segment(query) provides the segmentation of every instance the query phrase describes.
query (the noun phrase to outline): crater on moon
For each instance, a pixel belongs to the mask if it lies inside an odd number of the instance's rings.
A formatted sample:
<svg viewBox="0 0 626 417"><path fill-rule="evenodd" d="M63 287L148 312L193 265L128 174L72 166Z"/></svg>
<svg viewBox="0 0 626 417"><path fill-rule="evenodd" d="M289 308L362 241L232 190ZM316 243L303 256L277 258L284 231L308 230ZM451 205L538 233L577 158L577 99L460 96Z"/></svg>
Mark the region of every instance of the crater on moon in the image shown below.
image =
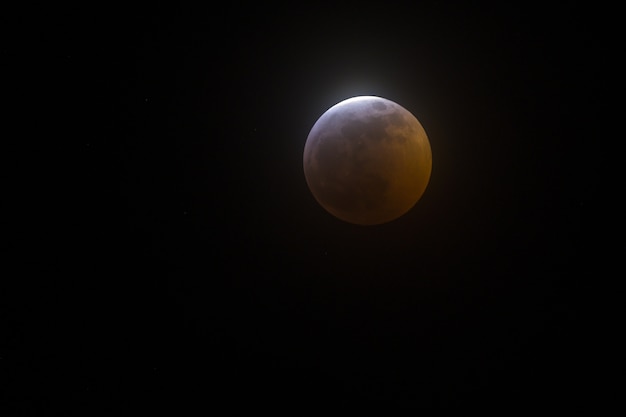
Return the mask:
<svg viewBox="0 0 626 417"><path fill-rule="evenodd" d="M318 120L312 128L305 145L303 161L305 175L309 188L320 205L333 215L347 222L365 225L381 224L393 220L409 211L421 197L429 181L432 164L431 149L425 132L418 120L403 107L387 99L371 96L361 96L345 100L328 109Z"/></svg>

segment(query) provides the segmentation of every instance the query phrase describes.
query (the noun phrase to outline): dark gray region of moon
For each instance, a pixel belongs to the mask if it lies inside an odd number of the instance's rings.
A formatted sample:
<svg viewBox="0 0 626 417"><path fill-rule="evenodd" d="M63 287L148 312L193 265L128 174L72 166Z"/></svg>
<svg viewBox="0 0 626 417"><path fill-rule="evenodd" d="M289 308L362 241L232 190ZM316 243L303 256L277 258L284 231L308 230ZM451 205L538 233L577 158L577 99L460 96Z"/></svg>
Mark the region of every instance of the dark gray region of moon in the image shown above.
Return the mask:
<svg viewBox="0 0 626 417"><path fill-rule="evenodd" d="M321 135L318 139L317 152L313 155L319 174L316 180L319 192L318 197L324 201L331 201L337 209L350 211L355 209L360 210L375 210L384 203L378 196L383 196L390 182L380 173L367 166L370 158L368 152L373 142L388 140L385 129L391 122L391 116L397 119L397 115L379 116L366 121L361 121L347 114L337 121L342 127L329 133Z"/></svg>

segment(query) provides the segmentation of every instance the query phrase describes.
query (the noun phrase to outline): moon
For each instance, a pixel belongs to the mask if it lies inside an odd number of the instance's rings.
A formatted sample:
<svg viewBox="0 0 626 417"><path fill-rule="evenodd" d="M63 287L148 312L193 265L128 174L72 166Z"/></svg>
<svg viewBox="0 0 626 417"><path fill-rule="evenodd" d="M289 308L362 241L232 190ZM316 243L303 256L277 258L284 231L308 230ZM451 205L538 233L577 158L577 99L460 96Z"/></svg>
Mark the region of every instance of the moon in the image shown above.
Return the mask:
<svg viewBox="0 0 626 417"><path fill-rule="evenodd" d="M316 121L306 140L303 157L304 174L309 188L317 202L327 211L341 220L358 225L373 225L387 223L407 213L421 198L429 182L432 168L432 157L430 144L425 131L417 118L399 104L384 98L373 96L358 96L343 101L331 107Z"/></svg>

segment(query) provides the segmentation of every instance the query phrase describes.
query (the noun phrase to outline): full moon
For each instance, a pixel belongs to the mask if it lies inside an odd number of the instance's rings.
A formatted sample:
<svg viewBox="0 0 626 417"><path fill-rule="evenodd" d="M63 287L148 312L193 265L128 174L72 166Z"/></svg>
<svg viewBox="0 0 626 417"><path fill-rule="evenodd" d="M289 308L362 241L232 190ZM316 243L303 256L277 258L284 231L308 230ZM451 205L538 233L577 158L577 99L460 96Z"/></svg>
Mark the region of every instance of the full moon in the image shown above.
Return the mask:
<svg viewBox="0 0 626 417"><path fill-rule="evenodd" d="M310 131L304 148L303 165L306 181L314 197L322 207L337 218L350 223L362 225L374 225L389 222L407 213L423 195L430 178L432 166L432 156L429 140L420 122L407 110L393 101L374 96L358 96L343 101L331 107L319 118Z"/></svg>

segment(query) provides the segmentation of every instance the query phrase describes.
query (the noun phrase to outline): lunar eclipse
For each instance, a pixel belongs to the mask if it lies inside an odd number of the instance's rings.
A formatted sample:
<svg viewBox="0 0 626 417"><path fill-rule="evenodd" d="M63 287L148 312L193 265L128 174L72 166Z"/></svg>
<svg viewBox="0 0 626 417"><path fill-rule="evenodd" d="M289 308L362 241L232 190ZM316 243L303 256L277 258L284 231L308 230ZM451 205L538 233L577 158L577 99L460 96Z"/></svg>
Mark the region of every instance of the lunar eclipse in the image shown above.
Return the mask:
<svg viewBox="0 0 626 417"><path fill-rule="evenodd" d="M406 109L390 100L373 96L358 96L343 101L331 107L317 121L312 128L305 144L303 162L305 177L311 191L321 206L336 217L347 222L362 225L372 225L386 223L406 214L423 195L431 176L432 156L429 141L425 131L419 121Z"/></svg>
<svg viewBox="0 0 626 417"><path fill-rule="evenodd" d="M340 414L418 415L425 410L464 408L514 410L522 404L535 408L596 407L618 397L611 338L621 303L611 301L621 281L609 262L622 260L623 243L604 238L608 231L618 237L624 210L620 204L606 204L604 187L619 177L594 168L594 162L621 140L619 134L604 134L609 113L603 92L613 92L614 26L604 8L571 3L405 1L392 3L302 2L272 5L264 2L198 2L184 6L60 8L41 42L47 53L35 55L29 37L15 36L4 51L6 58L8 121L16 121L15 133L41 126L28 140L7 141L6 270L0 289L0 364L2 368L1 415L124 415L135 409L146 415L200 415L226 408L244 416L265 409L336 411ZM617 219L605 228L602 219Z"/></svg>

